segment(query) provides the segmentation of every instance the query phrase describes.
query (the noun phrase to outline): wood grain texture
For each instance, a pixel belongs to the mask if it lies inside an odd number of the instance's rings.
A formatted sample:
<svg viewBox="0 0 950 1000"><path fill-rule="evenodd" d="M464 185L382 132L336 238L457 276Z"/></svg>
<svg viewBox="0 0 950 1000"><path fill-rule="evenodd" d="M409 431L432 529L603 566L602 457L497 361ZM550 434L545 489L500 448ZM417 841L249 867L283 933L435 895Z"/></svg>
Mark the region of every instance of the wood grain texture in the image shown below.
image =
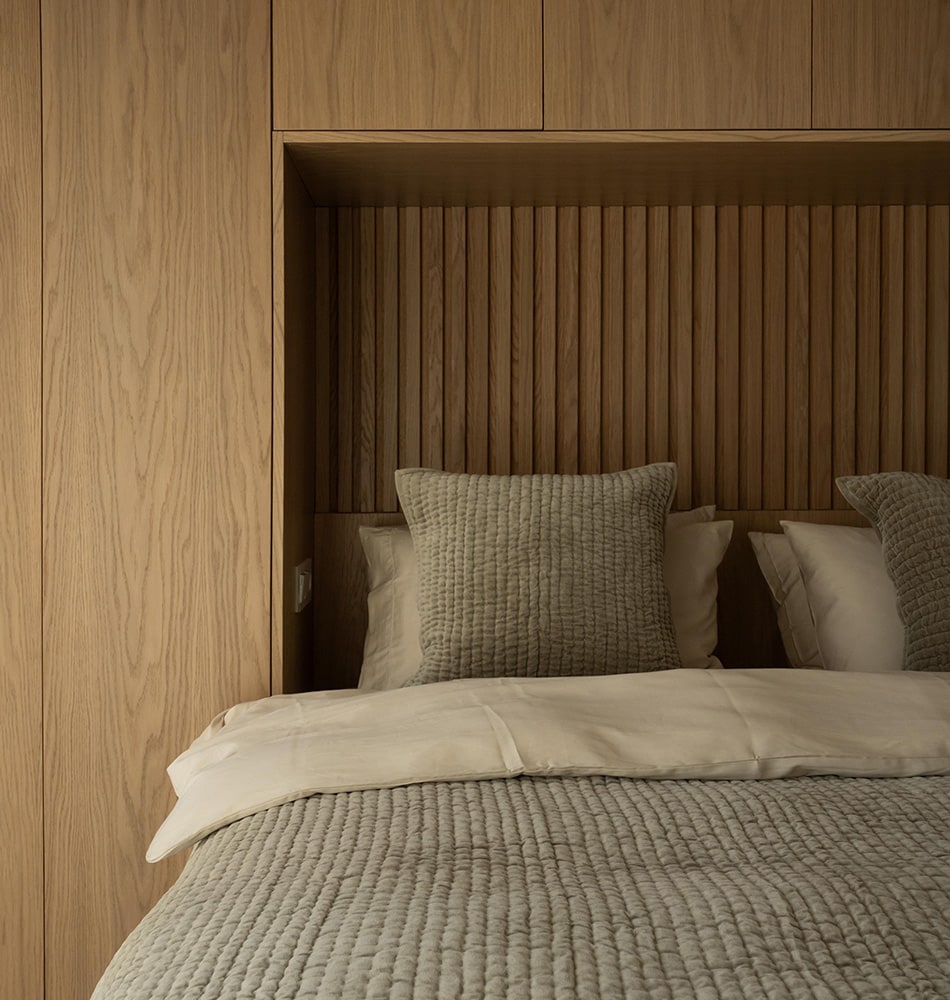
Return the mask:
<svg viewBox="0 0 950 1000"><path fill-rule="evenodd" d="M688 0L627 0L619 4L608 0L544 0L544 129L731 129L804 128L810 127L810 5L808 0L707 0L702 5Z"/></svg>
<svg viewBox="0 0 950 1000"><path fill-rule="evenodd" d="M311 190L319 191L322 205L560 205L701 205L950 203L950 133L946 130L890 131L822 131L800 130L493 132L303 132L284 136Z"/></svg>
<svg viewBox="0 0 950 1000"><path fill-rule="evenodd" d="M831 206L811 207L809 225L809 439L808 444L809 496L808 507L823 510L832 505L832 484L833 408L832 385L833 361L833 210Z"/></svg>
<svg viewBox="0 0 950 1000"><path fill-rule="evenodd" d="M4 553L0 575L0 605L4 612L0 629L0 698L4 707L4 721L0 729L0 785L6 806L0 811L0 951L0 997L42 1000L44 993L43 817L41 424L42 322L42 260L41 177L37 168L41 158L40 9L37 0L12 0L0 18L0 316L0 552Z"/></svg>
<svg viewBox="0 0 950 1000"><path fill-rule="evenodd" d="M904 260L903 206L883 206L881 212L881 284L880 371L881 383L880 396L881 416L880 471L895 471L901 469L903 462L903 372L904 362L903 339L903 294Z"/></svg>
<svg viewBox="0 0 950 1000"><path fill-rule="evenodd" d="M541 129L541 0L484 0L449 3L436 0L321 0L275 0L273 7L274 55L274 128L282 129Z"/></svg>
<svg viewBox="0 0 950 1000"><path fill-rule="evenodd" d="M585 207L580 210L579 289L579 345L578 350L579 372L578 398L579 418L579 471L583 474L594 473L601 470L601 422L602 370L601 318L602 308L602 209L595 207Z"/></svg>
<svg viewBox="0 0 950 1000"><path fill-rule="evenodd" d="M832 464L834 476L851 475L856 472L856 445L857 313L857 211L855 206L842 206L834 209L833 288L833 357L832 382L834 423ZM844 510L849 505L838 490L833 489L833 506Z"/></svg>
<svg viewBox="0 0 950 1000"><path fill-rule="evenodd" d="M444 298L444 365L443 398L444 468L452 473L465 471L466 461L466 215L464 208L451 207L444 210L444 261L445 275Z"/></svg>
<svg viewBox="0 0 950 1000"><path fill-rule="evenodd" d="M928 210L927 281L927 412L926 445L927 471L934 475L947 477L950 460L950 361L950 206L939 206Z"/></svg>
<svg viewBox="0 0 950 1000"><path fill-rule="evenodd" d="M814 65L813 124L816 129L883 128L917 129L950 127L950 2L940 0L815 0L813 34Z"/></svg>
<svg viewBox="0 0 950 1000"><path fill-rule="evenodd" d="M888 228L882 257L879 207L827 206L566 207L433 209L434 240L442 240L442 214L456 233L451 272L441 273L441 242L427 264L425 232L414 263L403 258L399 270L371 268L340 281L340 289L369 286L375 302L400 302L400 331L407 320L400 288L379 289L402 274L430 273L430 286L415 300L417 313L430 298L436 308L423 318L423 364L434 387L398 406L420 406L423 422L453 427L457 470L596 472L671 458L680 466L679 505L713 502L730 509L783 509L789 496L816 510L842 505L834 477L879 466L882 372L902 393L897 420L902 447L928 470L946 448L939 424L946 405L940 376L945 340L947 234L941 209L886 208L898 221ZM885 362L880 349L882 262L887 263L900 293L896 316L901 354ZM459 355L454 361L440 352L450 329ZM386 419L378 406L373 437L379 443ZM377 499L377 511L395 511L395 499ZM360 466L358 439L345 466ZM349 260L356 269L365 255L359 245ZM428 464L443 465L438 450ZM444 311L442 301L463 303Z"/></svg>
<svg viewBox="0 0 950 1000"><path fill-rule="evenodd" d="M431 468L443 468L443 392L444 346L443 324L444 320L444 255L443 212L442 208L422 208L422 282L421 297L422 319L422 464Z"/></svg>
<svg viewBox="0 0 950 1000"><path fill-rule="evenodd" d="M317 437L317 356L329 351L329 338L316 336L319 303L330 290L316 288L318 231L316 211L291 159L283 157L280 143L275 140L273 161L274 219L274 314L274 387L271 561L271 692L286 693L308 689L312 683L310 672L313 660L313 606L294 612L294 567L312 556L312 522L316 505L316 469L327 470L329 457L321 445L330 435ZM329 219L320 218L328 224L320 228L321 255L328 258ZM324 396L327 420L329 416L329 393Z"/></svg>
<svg viewBox="0 0 950 1000"><path fill-rule="evenodd" d="M376 460L375 509L393 509L397 505L394 474L398 465L399 423L399 290L398 211L395 206L376 209L376 271L378 278L376 285L376 421L378 429L376 435Z"/></svg>
<svg viewBox="0 0 950 1000"><path fill-rule="evenodd" d="M493 474L510 474L511 467L511 209L504 207L490 209L489 295L489 472Z"/></svg>
<svg viewBox="0 0 950 1000"><path fill-rule="evenodd" d="M761 209L758 210L759 226L758 252L749 254L746 213L741 216L742 225L739 229L740 210L736 207L716 209L714 237L716 370L715 374L716 426L715 481L723 505L733 509L739 506L740 469L750 466L748 458L754 454L758 459L761 482L761 400L755 408L740 395L741 387L753 386L757 380L761 394L761 280L758 289L758 322L744 296L740 303L740 289L745 296L746 283L740 284L742 265L748 269L750 260L761 269ZM741 379L741 364L758 371L758 379ZM740 339L743 329L750 336L750 343L745 351L741 350ZM752 345L758 345L758 366L750 366L748 362L754 358ZM702 243L709 235L697 235ZM709 228L701 224L701 234Z"/></svg>
<svg viewBox="0 0 950 1000"><path fill-rule="evenodd" d="M357 368L354 374L355 416L359 430L359 445L358 458L354 466L354 491L360 510L368 512L376 509L376 475L377 437L383 428L377 419L377 348L376 329L377 311L376 306L377 284L376 225L375 210L369 206L358 209L356 221L358 240L355 245L359 266L356 272L354 307L358 333L354 355L357 360Z"/></svg>
<svg viewBox="0 0 950 1000"><path fill-rule="evenodd" d="M43 5L44 373L44 623L46 935L55 944L47 963L46 997L52 1000L87 997L113 951L177 874L181 861L146 866L143 851L173 799L164 768L218 710L270 691L271 349L271 260L268 8L259 2L161 0L131 5L124 0L50 0Z"/></svg>
<svg viewBox="0 0 950 1000"><path fill-rule="evenodd" d="M421 235L421 209L417 207L399 209L399 267L398 288L399 310L399 387L398 391L399 423L398 466L408 468L421 466L422 340L421 272L422 268Z"/></svg>
<svg viewBox="0 0 950 1000"><path fill-rule="evenodd" d="M764 371L763 297L763 213L760 207L742 208L736 253L734 226L726 216L722 230L724 258L721 265L725 275L735 272L735 261L738 256L738 272L727 287L736 298L723 302L722 331L727 344L731 336L738 340L734 352L738 355L737 392L734 380L728 379L722 387L725 409L734 416L724 419L739 425L738 473L738 503L729 504L727 495L723 495L723 506L758 508L763 504L763 451L772 445L763 431L763 397L768 398L774 419L775 409L784 398L784 393L777 393L774 369L770 366L768 382ZM783 342L784 327L774 326L776 317L772 314L768 321L771 329L767 339L772 348ZM768 452L770 459L777 464L781 457ZM726 460L723 475L731 468ZM738 414L733 399L739 399ZM770 263L780 263L770 256Z"/></svg>

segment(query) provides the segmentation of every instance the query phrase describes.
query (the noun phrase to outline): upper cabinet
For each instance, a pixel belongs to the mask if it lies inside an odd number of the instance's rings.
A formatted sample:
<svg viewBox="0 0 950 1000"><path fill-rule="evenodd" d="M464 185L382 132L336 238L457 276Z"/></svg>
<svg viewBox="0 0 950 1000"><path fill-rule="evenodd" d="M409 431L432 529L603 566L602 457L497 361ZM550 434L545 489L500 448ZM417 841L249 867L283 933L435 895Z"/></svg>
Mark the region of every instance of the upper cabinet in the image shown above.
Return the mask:
<svg viewBox="0 0 950 1000"><path fill-rule="evenodd" d="M801 129L810 127L810 0L604 0L544 0L545 128L570 130L757 129Z"/></svg>
<svg viewBox="0 0 950 1000"><path fill-rule="evenodd" d="M281 130L488 130L540 129L542 125L541 84L541 0L352 0L273 0L273 48L274 128Z"/></svg>
<svg viewBox="0 0 950 1000"><path fill-rule="evenodd" d="M825 129L925 129L950 127L950 0L814 0L814 127Z"/></svg>

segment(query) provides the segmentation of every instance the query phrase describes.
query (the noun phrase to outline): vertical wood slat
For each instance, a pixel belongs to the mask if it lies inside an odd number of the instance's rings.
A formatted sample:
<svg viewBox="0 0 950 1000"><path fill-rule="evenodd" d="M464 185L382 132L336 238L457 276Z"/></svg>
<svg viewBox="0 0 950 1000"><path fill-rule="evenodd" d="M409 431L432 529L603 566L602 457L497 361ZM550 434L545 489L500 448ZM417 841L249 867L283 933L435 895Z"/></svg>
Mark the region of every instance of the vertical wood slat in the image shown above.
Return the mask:
<svg viewBox="0 0 950 1000"><path fill-rule="evenodd" d="M881 211L881 336L880 344L881 380L881 431L880 454L881 471L893 471L901 469L903 461L903 255L904 242L903 221L904 212L902 206L884 206Z"/></svg>
<svg viewBox="0 0 950 1000"><path fill-rule="evenodd" d="M647 209L647 309L646 326L647 406L647 462L667 461L669 455L669 208L661 206L652 206Z"/></svg>
<svg viewBox="0 0 950 1000"><path fill-rule="evenodd" d="M832 448L833 478L854 474L856 466L856 408L857 348L856 318L857 282L856 264L857 260L856 206L839 206L834 209L833 286L833 311L832 324L833 356L832 389L834 418ZM850 506L837 489L833 489L833 508L846 509Z"/></svg>
<svg viewBox="0 0 950 1000"><path fill-rule="evenodd" d="M717 349L717 321L716 252L717 212L715 206L704 206L693 210L693 350L693 491L691 502L700 505L716 503L718 442L717 396L716 387L720 361Z"/></svg>
<svg viewBox="0 0 950 1000"><path fill-rule="evenodd" d="M557 344L556 337L557 216L555 207L541 207L534 211L534 367L534 443L533 472L554 473L556 465L556 425L558 418L556 404L556 380Z"/></svg>
<svg viewBox="0 0 950 1000"><path fill-rule="evenodd" d="M795 509L808 508L809 494L809 299L808 272L809 252L808 234L809 212L807 206L792 206L788 208L787 237L788 241L787 266L788 287L786 304L787 324L786 358L786 501L788 506Z"/></svg>
<svg viewBox="0 0 950 1000"><path fill-rule="evenodd" d="M580 211L579 348L579 469L582 474L598 472L601 466L601 415L602 365L601 361L602 281L602 210L598 207L583 207Z"/></svg>
<svg viewBox="0 0 950 1000"><path fill-rule="evenodd" d="M421 395L422 417L421 457L424 467L441 469L443 465L444 446L443 441L443 380L444 346L443 322L444 308L444 210L439 207L422 208L422 254L421 297L422 390Z"/></svg>
<svg viewBox="0 0 950 1000"><path fill-rule="evenodd" d="M489 230L490 234L489 323L489 471L493 474L509 474L511 470L511 208L495 207L490 209Z"/></svg>
<svg viewBox="0 0 950 1000"><path fill-rule="evenodd" d="M337 510L347 512L354 510L352 491L355 441L353 388L354 352L358 344L355 329L353 310L354 259L353 252L354 224L354 209L342 208L337 211L338 225L338 320L339 324L338 347L337 389L338 410L337 415L338 467L337 490Z"/></svg>
<svg viewBox="0 0 950 1000"><path fill-rule="evenodd" d="M623 469L623 325L624 309L623 286L623 207L612 206L602 209L602 378L601 401L601 468L606 472Z"/></svg>
<svg viewBox="0 0 950 1000"><path fill-rule="evenodd" d="M354 391L358 404L359 448L354 470L354 492L358 500L360 511L367 512L375 509L376 493L376 437L377 433L376 400L376 209L361 207L358 211L358 294L355 306L359 328L359 343L358 366L354 381Z"/></svg>
<svg viewBox="0 0 950 1000"><path fill-rule="evenodd" d="M717 342L716 375L719 386L716 451L717 477L720 483L719 502L723 507L739 506L740 472L742 468L741 386L742 364L740 309L742 287L740 283L742 265L739 210L734 206L724 206L716 209L716 338Z"/></svg>
<svg viewBox="0 0 950 1000"><path fill-rule="evenodd" d="M465 425L466 405L466 211L460 207L446 207L444 211L445 252L444 275L444 373L443 396L444 428L444 466L447 472L465 472L466 429Z"/></svg>
<svg viewBox="0 0 950 1000"><path fill-rule="evenodd" d="M480 207L468 209L466 255L467 278L466 283L467 308L466 331L466 447L465 470L474 473L487 473L489 469L489 305L488 301L489 287L488 253L489 249L488 208Z"/></svg>
<svg viewBox="0 0 950 1000"><path fill-rule="evenodd" d="M724 303L720 313L724 335L736 338L735 359L737 386L728 379L721 388L727 410L738 424L738 506L755 509L763 505L763 446L764 436L763 403L764 340L763 333L763 214L760 208L744 207L740 210L739 231L735 233L730 208L721 209L723 232L722 250L734 260L738 256L738 272L728 259L721 264L732 277L728 287L735 298ZM782 343L779 330L774 328L775 344ZM724 461L723 476L728 472L733 479L728 461ZM739 403L737 415L734 399Z"/></svg>
<svg viewBox="0 0 950 1000"><path fill-rule="evenodd" d="M421 338L421 209L417 207L404 207L399 209L398 224L398 282L399 316L398 320L399 356L399 387L398 394L399 420L398 465L403 468L420 466L421 462L421 400L422 388L421 369L422 361Z"/></svg>
<svg viewBox="0 0 950 1000"><path fill-rule="evenodd" d="M646 366L646 307L647 213L645 206L625 208L624 218L624 464L628 467L638 467L646 463L647 447L646 433L647 421Z"/></svg>
<svg viewBox="0 0 950 1000"><path fill-rule="evenodd" d="M317 312L337 327L317 348L332 378L316 373L317 410L332 417L318 423L319 462L340 473L318 483L323 508L395 510L392 473L397 464L427 464L475 472L602 471L673 458L681 468L677 506L714 502L731 509L842 507L833 477L882 466L941 470L947 462L945 403L947 211L943 208L854 206L561 207L556 208L336 209L318 212Z"/></svg>
<svg viewBox="0 0 950 1000"><path fill-rule="evenodd" d="M856 418L856 474L876 473L880 467L880 372L881 366L880 345L881 309L881 209L877 206L863 206L857 210L857 294L856 311L857 331Z"/></svg>
<svg viewBox="0 0 950 1000"><path fill-rule="evenodd" d="M950 463L950 376L950 277L950 206L935 206L928 209L927 260L927 423L926 448L927 470L932 475L947 477Z"/></svg>
<svg viewBox="0 0 950 1000"><path fill-rule="evenodd" d="M815 206L810 209L809 244L809 438L808 444L809 480L809 505L813 510L832 507L832 455L833 433L832 413L833 323L833 211L831 206Z"/></svg>
<svg viewBox="0 0 950 1000"><path fill-rule="evenodd" d="M557 233L557 391L558 398L557 439L557 471L562 474L576 474L579 470L579 391L579 359L578 354L579 332L579 248L580 244L579 209L575 206L558 208Z"/></svg>
<svg viewBox="0 0 950 1000"><path fill-rule="evenodd" d="M331 238L330 211L326 208L316 208L314 221L315 233L315 259L314 290L317 330L315 338L315 380L314 385L315 409L315 456L314 499L316 512L325 512L331 509L331 441L331 374L333 355L331 304L335 297L331 288Z"/></svg>
<svg viewBox="0 0 950 1000"><path fill-rule="evenodd" d="M512 210L512 356L511 361L512 385L511 422L512 446L512 473L527 474L533 472L534 357L534 302L533 279L534 249L534 214L531 208L518 207Z"/></svg>
<svg viewBox="0 0 950 1000"><path fill-rule="evenodd" d="M925 205L912 205L904 209L904 283L903 406L903 456L902 467L907 471L924 472L926 467L927 363L927 272L926 261L927 239L927 210Z"/></svg>
<svg viewBox="0 0 950 1000"><path fill-rule="evenodd" d="M670 307L669 311L670 367L669 419L670 456L677 463L678 471L676 505L682 509L690 506L693 492L692 461L693 400L692 287L693 254L692 249L692 208L677 206L670 209Z"/></svg>
<svg viewBox="0 0 950 1000"><path fill-rule="evenodd" d="M762 505L767 509L782 509L789 506L786 502L786 366L787 212L785 206L769 206L764 209L763 228L763 353ZM740 494L740 503L744 507L749 500Z"/></svg>
<svg viewBox="0 0 950 1000"><path fill-rule="evenodd" d="M375 511L396 511L397 505L394 474L398 464L400 355L399 342L399 252L398 209L394 207L376 208L376 372L376 456Z"/></svg>

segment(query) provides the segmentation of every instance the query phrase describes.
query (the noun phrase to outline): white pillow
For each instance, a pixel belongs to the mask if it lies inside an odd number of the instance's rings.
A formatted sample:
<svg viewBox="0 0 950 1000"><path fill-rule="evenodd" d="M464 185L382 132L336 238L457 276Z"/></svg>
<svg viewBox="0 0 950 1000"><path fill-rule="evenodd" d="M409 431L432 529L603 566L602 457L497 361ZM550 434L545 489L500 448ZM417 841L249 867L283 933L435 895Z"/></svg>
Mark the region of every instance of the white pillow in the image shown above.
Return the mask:
<svg viewBox="0 0 950 1000"><path fill-rule="evenodd" d="M781 533L748 532L748 536L753 548L760 569L771 593L784 648L790 664L798 668L823 668L823 664L814 623L799 565L788 539Z"/></svg>
<svg viewBox="0 0 950 1000"><path fill-rule="evenodd" d="M361 527L359 533L368 565L368 626L364 644L364 659L358 686L364 690L385 690L399 687L417 673L422 661L417 595L417 565L410 532L407 526ZM717 569L731 538L733 521L712 522L716 508L710 506L668 515L664 573L671 600L671 614L683 667L718 667L722 665L712 654L717 642L716 600L717 596Z"/></svg>
<svg viewBox="0 0 950 1000"><path fill-rule="evenodd" d="M826 669L881 672L902 670L904 663L904 629L898 614L895 588L887 572L880 540L874 529L868 528L781 521L781 525L798 561L815 625L821 657Z"/></svg>

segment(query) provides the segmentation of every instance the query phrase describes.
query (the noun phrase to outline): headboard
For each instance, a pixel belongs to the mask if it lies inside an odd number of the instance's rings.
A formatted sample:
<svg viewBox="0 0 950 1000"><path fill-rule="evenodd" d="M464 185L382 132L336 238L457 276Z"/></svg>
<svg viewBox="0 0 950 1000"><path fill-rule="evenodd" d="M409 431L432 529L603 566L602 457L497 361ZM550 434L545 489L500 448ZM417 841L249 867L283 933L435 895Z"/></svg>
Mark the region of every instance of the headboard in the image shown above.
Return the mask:
<svg viewBox="0 0 950 1000"><path fill-rule="evenodd" d="M309 383L301 391L312 423L298 436L285 426L283 466L312 487L309 519L296 517L296 540L285 533L282 576L275 571L275 602L290 584L286 568L313 551L316 600L309 644L294 638L298 623L286 616L282 649L275 639L275 663L291 651L313 663L312 686L352 685L358 673L365 621L365 586L357 526L400 520L392 475L397 467L424 465L456 471L507 473L609 471L665 459L678 462L677 509L713 502L737 525L720 575L720 658L732 666L784 664L772 608L745 534L750 530L777 530L781 517L860 524L833 487L837 475L901 468L948 474L948 274L950 270L950 210L947 205L812 204L600 205L319 205L288 157L282 180L304 205L309 251L275 269L275 307L307 293L309 319L281 330L289 359L293 338L307 340Z"/></svg>

